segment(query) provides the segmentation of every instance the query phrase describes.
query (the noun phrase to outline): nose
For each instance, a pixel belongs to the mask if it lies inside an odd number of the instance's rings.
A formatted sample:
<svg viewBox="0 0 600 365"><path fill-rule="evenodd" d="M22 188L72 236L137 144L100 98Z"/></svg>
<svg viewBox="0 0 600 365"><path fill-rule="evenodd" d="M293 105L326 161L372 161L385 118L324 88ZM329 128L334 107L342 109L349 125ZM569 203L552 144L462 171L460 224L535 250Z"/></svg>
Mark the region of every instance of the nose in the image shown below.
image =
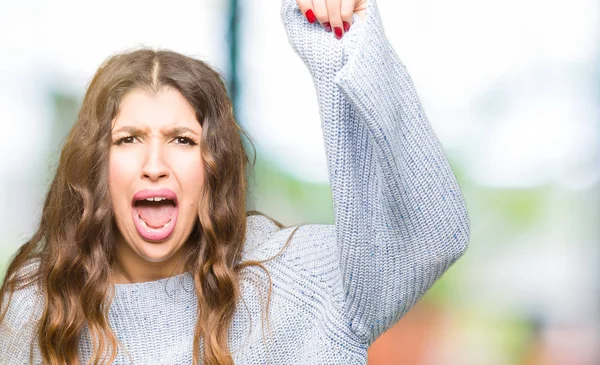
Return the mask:
<svg viewBox="0 0 600 365"><path fill-rule="evenodd" d="M163 148L162 144L158 141L153 141L148 144L145 153L145 157L141 172L141 178L156 181L162 178L169 178L169 169L164 157Z"/></svg>

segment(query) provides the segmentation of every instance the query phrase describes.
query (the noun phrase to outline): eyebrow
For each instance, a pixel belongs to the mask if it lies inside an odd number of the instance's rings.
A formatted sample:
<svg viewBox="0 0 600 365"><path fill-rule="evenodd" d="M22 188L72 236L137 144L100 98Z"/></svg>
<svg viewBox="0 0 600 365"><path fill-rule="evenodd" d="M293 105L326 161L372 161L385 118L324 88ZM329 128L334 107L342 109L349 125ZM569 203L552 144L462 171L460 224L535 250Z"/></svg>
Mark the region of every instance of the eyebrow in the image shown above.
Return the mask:
<svg viewBox="0 0 600 365"><path fill-rule="evenodd" d="M190 133L198 137L198 133L192 129L187 127L183 127L174 127L163 131L163 134L169 137L171 137L187 133ZM128 132L129 134L140 135L145 135L148 133L148 129L141 129L136 127L128 126L123 127L113 131L112 134L123 132Z"/></svg>

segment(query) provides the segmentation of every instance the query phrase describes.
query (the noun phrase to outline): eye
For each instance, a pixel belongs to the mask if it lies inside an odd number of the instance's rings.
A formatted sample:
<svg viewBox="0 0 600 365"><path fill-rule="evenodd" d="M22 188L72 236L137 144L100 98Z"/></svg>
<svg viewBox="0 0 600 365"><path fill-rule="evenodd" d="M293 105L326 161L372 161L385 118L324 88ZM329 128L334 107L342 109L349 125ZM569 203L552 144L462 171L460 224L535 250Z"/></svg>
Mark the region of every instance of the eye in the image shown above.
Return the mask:
<svg viewBox="0 0 600 365"><path fill-rule="evenodd" d="M196 145L196 142L195 142L191 139L187 137L181 136L177 137L175 139L176 144L188 145L191 146Z"/></svg>
<svg viewBox="0 0 600 365"><path fill-rule="evenodd" d="M135 136L126 136L119 139L115 142L116 145L127 144L131 144L135 142Z"/></svg>

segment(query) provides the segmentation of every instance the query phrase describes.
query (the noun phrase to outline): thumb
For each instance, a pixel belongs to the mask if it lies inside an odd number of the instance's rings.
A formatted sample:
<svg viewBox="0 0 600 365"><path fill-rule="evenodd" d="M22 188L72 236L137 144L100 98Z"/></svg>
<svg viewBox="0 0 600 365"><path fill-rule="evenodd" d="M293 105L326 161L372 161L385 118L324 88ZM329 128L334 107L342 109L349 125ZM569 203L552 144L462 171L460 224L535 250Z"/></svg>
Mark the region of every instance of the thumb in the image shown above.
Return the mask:
<svg viewBox="0 0 600 365"><path fill-rule="evenodd" d="M366 16L367 2L367 0L357 0L354 11L362 20L364 20Z"/></svg>

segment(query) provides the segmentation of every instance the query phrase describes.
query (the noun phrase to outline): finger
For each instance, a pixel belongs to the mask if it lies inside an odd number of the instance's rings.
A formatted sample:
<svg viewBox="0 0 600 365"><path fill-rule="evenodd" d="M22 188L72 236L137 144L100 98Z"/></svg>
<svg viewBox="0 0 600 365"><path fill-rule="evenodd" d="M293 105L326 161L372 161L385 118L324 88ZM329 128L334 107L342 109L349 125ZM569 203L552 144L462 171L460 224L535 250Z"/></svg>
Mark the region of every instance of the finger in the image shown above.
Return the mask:
<svg viewBox="0 0 600 365"><path fill-rule="evenodd" d="M341 6L342 0L327 0L326 4L329 17L329 21L333 30L335 34L336 38L341 39L343 32L343 25L341 15Z"/></svg>
<svg viewBox="0 0 600 365"><path fill-rule="evenodd" d="M341 16L343 24L344 32L345 33L349 31L350 27L353 22L353 15L356 1L360 2L360 0L342 0L341 7Z"/></svg>
<svg viewBox="0 0 600 365"><path fill-rule="evenodd" d="M354 12L359 15L362 20L364 20L366 16L366 12L367 4L366 5L367 0L357 0L357 3L356 1Z"/></svg>
<svg viewBox="0 0 600 365"><path fill-rule="evenodd" d="M316 21L316 17L312 8L312 0L296 0L299 8L306 18L311 24L315 22Z"/></svg>
<svg viewBox="0 0 600 365"><path fill-rule="evenodd" d="M324 27L326 31L331 32L332 30L329 18L327 5L326 4L326 0L312 0L313 8L317 19L320 23Z"/></svg>

